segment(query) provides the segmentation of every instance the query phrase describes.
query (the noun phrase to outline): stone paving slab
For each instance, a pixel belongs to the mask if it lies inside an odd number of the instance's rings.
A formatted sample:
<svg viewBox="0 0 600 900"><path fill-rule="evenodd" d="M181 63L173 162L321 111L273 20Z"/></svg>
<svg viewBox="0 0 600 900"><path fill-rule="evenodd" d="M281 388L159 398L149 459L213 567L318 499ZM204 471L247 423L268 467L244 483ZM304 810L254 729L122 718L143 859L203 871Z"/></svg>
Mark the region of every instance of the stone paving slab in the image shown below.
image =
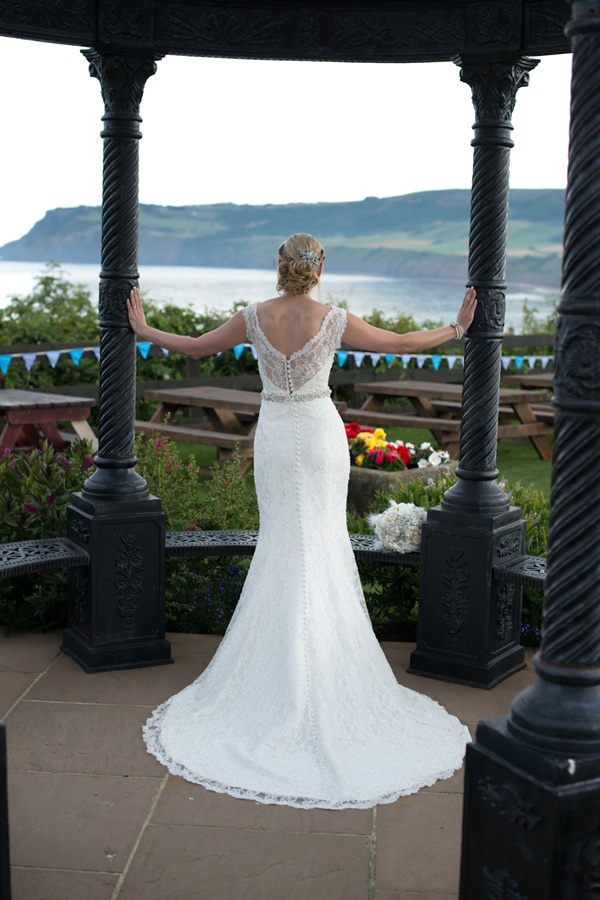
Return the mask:
<svg viewBox="0 0 600 900"><path fill-rule="evenodd" d="M7 725L13 900L196 900L457 900L463 777L462 771L416 794L370 810L303 810L234 799L173 777L144 749L141 726L154 707L198 676L213 656L221 638L202 635L169 635L176 665L88 675L59 651L60 633L45 635L20 634L0 640L0 713ZM385 643L383 647L400 683L434 697L474 729L478 720L506 713L513 696L533 680L531 666L489 692L406 674L412 645Z"/></svg>
<svg viewBox="0 0 600 900"><path fill-rule="evenodd" d="M9 808L11 861L14 865L41 868L94 871L100 873L123 871L161 784L158 779L10 771L9 776Z"/></svg>
<svg viewBox="0 0 600 900"><path fill-rule="evenodd" d="M170 777L153 813L152 821L156 824L271 831L284 831L292 833L332 833L358 835L370 835L373 827L373 811L369 809L346 810L300 809L278 805L264 805L251 800L243 800L205 790L201 786L188 783L180 778Z"/></svg>
<svg viewBox="0 0 600 900"><path fill-rule="evenodd" d="M368 835L317 834L259 831L247 829L221 829L181 826L150 825L146 831L119 896L125 900L170 900L199 897L214 900L255 900L259 897L287 900L312 900L317 897L332 900L366 900L368 895L370 843Z"/></svg>

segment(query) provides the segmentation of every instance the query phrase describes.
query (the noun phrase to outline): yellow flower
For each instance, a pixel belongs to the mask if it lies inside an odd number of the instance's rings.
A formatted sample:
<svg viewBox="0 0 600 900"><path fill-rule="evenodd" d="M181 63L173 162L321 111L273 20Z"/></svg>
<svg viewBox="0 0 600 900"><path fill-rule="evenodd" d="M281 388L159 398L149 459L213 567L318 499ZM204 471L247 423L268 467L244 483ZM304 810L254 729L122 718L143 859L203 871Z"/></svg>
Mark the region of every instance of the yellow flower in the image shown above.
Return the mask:
<svg viewBox="0 0 600 900"><path fill-rule="evenodd" d="M355 464L358 466L362 466L364 461L365 456L366 455L362 454L355 458Z"/></svg>
<svg viewBox="0 0 600 900"><path fill-rule="evenodd" d="M386 435L385 431L381 428L377 428L374 432L373 437L378 440L380 441L384 441L385 443Z"/></svg>

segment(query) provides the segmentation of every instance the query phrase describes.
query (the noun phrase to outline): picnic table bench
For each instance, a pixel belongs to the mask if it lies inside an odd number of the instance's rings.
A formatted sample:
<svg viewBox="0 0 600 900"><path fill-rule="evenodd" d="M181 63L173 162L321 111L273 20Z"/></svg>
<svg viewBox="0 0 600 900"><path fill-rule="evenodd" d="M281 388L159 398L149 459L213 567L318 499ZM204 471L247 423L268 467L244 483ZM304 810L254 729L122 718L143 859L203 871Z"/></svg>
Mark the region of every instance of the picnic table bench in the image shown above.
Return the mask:
<svg viewBox="0 0 600 900"><path fill-rule="evenodd" d="M254 434L258 421L261 398L258 392L208 386L197 386L184 388L155 389L144 392L144 399L156 401L160 404L149 421L135 420L136 433L154 434L159 432L172 439L217 447L217 459L230 458L237 446L242 460L242 471L247 471L253 457ZM172 421L172 417L181 411L203 413L208 422L199 423L187 422L183 424Z"/></svg>

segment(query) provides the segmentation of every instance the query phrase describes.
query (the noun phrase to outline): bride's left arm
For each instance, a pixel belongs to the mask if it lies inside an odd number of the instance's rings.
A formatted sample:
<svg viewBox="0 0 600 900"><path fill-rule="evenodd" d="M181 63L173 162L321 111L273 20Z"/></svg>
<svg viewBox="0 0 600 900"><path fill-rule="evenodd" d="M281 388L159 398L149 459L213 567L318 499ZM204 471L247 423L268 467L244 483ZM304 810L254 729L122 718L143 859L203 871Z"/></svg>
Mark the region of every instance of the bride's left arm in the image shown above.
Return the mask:
<svg viewBox="0 0 600 900"><path fill-rule="evenodd" d="M348 312L346 328L342 339L344 343L361 350L398 354L431 349L450 340L458 338L458 331L453 324L434 329L411 332L400 334L372 326L354 314ZM473 320L477 302L475 289L468 287L455 320L465 334Z"/></svg>
<svg viewBox="0 0 600 900"><path fill-rule="evenodd" d="M127 301L128 315L131 328L138 336L172 352L183 354L193 359L197 359L230 349L235 346L246 341L246 326L244 317L241 310L235 313L227 322L215 329L197 337L169 333L152 327L147 324L139 290L133 289Z"/></svg>

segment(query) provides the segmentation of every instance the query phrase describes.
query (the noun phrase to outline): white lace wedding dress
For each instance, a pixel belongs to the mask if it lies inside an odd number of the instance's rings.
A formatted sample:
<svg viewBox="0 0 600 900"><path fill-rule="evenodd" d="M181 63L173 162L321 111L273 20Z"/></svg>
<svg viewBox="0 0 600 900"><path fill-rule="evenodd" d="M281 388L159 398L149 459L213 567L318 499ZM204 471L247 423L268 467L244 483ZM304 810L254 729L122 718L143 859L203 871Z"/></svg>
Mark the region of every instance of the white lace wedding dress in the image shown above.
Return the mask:
<svg viewBox="0 0 600 900"><path fill-rule="evenodd" d="M243 591L229 628L208 668L196 681L157 709L143 731L148 749L172 773L213 790L266 803L325 808L370 807L407 795L450 775L460 766L470 732L432 699L399 686L376 639L369 620L345 523L349 457L343 424L330 398L328 375L345 327L346 311L332 307L315 337L288 359L271 345L260 328L256 303L245 310L248 337L257 350L264 394L255 441L255 478L260 510L260 535Z"/></svg>

